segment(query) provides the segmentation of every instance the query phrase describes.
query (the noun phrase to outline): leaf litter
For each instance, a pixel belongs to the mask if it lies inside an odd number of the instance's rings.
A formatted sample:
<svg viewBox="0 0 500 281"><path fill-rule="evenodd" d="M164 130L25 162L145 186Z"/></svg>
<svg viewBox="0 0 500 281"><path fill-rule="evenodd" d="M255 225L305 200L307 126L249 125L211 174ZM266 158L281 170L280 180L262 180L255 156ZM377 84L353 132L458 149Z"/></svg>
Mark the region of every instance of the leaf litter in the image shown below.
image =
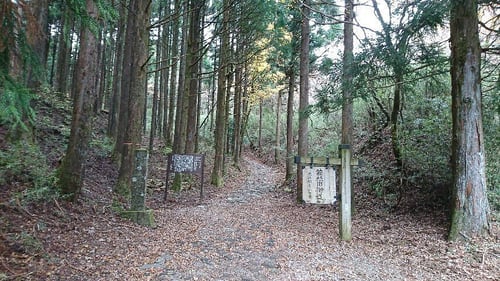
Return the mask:
<svg viewBox="0 0 500 281"><path fill-rule="evenodd" d="M169 193L168 202L163 202L165 169L156 163L164 163L160 156L152 156L147 201L148 207L154 210L156 228L142 227L120 217L113 209L112 187L116 172L106 157L94 156L90 162L89 175L83 195L77 203L53 202L41 207L26 207L2 205L3 224L25 233L42 244L36 252L16 248L9 233L2 234L0 280L259 280L500 280L500 253L498 225L493 221L491 237L481 240L471 240L466 243L453 243L446 241L447 225L445 212L438 210L389 212L368 192L357 192L351 242L339 241L338 229L339 211L336 206L315 206L295 203L295 194L285 191L280 185L283 175L279 168L262 163L252 155L246 155L239 168L229 167L224 187L216 188L205 181L205 198L199 199L198 179L194 179L186 189L178 193ZM209 179L209 170L206 166L204 179Z"/></svg>

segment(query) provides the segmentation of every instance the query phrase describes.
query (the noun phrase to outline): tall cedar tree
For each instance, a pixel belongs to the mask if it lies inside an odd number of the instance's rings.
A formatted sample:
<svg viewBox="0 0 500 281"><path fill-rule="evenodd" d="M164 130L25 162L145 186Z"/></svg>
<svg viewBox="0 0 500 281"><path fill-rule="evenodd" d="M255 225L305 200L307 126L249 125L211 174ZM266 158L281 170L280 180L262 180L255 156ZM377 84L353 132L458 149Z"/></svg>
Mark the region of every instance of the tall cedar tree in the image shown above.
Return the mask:
<svg viewBox="0 0 500 281"><path fill-rule="evenodd" d="M199 93L199 76L201 57L200 43L201 31L200 27L201 19L201 9L204 4L204 1L191 1L189 10L190 10L189 32L187 46L186 84L186 92L188 108L187 115L187 128L185 153L194 153L196 145L197 124Z"/></svg>
<svg viewBox="0 0 500 281"><path fill-rule="evenodd" d="M179 72L177 87L177 100L175 122L174 138L173 153L185 153L187 126L188 103L187 94L184 90L186 73L186 60L187 38L189 17L188 8L188 1L186 1L181 4L180 8L182 11L182 24L181 28L182 34L180 40L180 51ZM175 179L178 179L177 175Z"/></svg>
<svg viewBox="0 0 500 281"><path fill-rule="evenodd" d="M67 150L58 171L59 183L63 193L68 194L72 200L75 200L81 192L85 173L85 164L89 141L91 135L93 106L96 95L95 83L97 70L97 46L98 42L87 21L83 21L80 36L80 44L75 83L76 81L73 105L73 110L71 126L71 131ZM86 6L87 12L90 18L94 20L98 18L98 12L97 7L93 0L86 0Z"/></svg>
<svg viewBox="0 0 500 281"><path fill-rule="evenodd" d="M117 23L117 28L116 39L114 47L114 65L113 70L112 93L112 100L110 106L110 111L108 123L108 135L116 141L118 134L119 118L120 114L122 77L124 49L124 40L126 28L125 25L127 18L127 12L126 5L118 5L119 13L119 17ZM119 146L115 146L114 153L119 156Z"/></svg>
<svg viewBox="0 0 500 281"><path fill-rule="evenodd" d="M292 17L288 20L287 27L292 36L290 44L290 54L288 58L287 68L285 72L288 79L288 88L287 111L287 124L286 129L287 133L287 157L286 166L285 183L288 183L293 177L293 172L294 166L293 162L294 154L294 132L293 128L294 112L294 100L296 83L297 65L300 48L300 35L301 29L297 19L300 11L294 6L290 6L289 14L290 13Z"/></svg>
<svg viewBox="0 0 500 281"><path fill-rule="evenodd" d="M61 93L66 93L68 89L68 80L70 68L70 62L69 64L71 49L71 34L74 24L74 16L71 10L67 5L63 5L62 12L62 17L59 32L57 56L57 65L56 69L55 78L56 90Z"/></svg>
<svg viewBox="0 0 500 281"><path fill-rule="evenodd" d="M304 0L301 8L302 12L301 39L300 62L300 87L299 110L299 121L298 144L298 152L299 156L303 157L307 156L308 150L308 113L307 113L309 105L309 60L310 26L309 22L310 10L310 0ZM302 183L303 185L302 169L297 169L297 202L303 202L302 193Z"/></svg>
<svg viewBox="0 0 500 281"><path fill-rule="evenodd" d="M453 184L452 213L449 240L463 239L484 234L489 230L489 222L488 218L489 206L487 195L485 167L485 154L482 121L480 73L481 65L481 51L478 30L477 0L453 0L451 4L451 19L450 24L452 95L452 117L453 121L452 150Z"/></svg>
<svg viewBox="0 0 500 281"><path fill-rule="evenodd" d="M223 186L224 155L226 123L226 104L227 66L230 44L229 24L230 10L230 0L223 0L223 17L221 27L221 43L218 72L217 93L217 107L214 140L215 138L215 154L214 165L211 177L211 183L218 187Z"/></svg>
<svg viewBox="0 0 500 281"><path fill-rule="evenodd" d="M173 132L175 128L175 117L178 110L176 107L176 87L178 78L179 52L179 30L180 20L181 0L175 0L174 2L172 26L172 35L171 66L170 78L169 99L169 109L168 116L167 129L165 133L165 141L167 146L173 146Z"/></svg>
<svg viewBox="0 0 500 281"><path fill-rule="evenodd" d="M43 83L45 78L43 74L46 67L47 60L49 39L48 34L48 14L49 5L48 0L40 0L29 3L29 11L27 17L27 40L29 45L33 51L35 60L32 64L37 65L29 68L27 80L27 86L33 89L38 87Z"/></svg>
<svg viewBox="0 0 500 281"><path fill-rule="evenodd" d="M130 0L130 10L135 12L129 13L129 17L127 27L125 49L125 54L130 53L130 75L123 74L123 79L127 79L131 82L128 88L129 93L125 94L126 88L122 88L122 96L128 96L128 100L126 104L127 118L126 126L125 130L119 132L119 134L124 134L123 143L117 144L122 146L121 162L117 184L115 190L120 193L126 195L130 194L131 179L134 165L135 149L141 145L141 137L143 125L143 119L145 99L144 91L146 86L148 55L149 31L149 22L150 16L151 0ZM121 114L119 119L122 120Z"/></svg>

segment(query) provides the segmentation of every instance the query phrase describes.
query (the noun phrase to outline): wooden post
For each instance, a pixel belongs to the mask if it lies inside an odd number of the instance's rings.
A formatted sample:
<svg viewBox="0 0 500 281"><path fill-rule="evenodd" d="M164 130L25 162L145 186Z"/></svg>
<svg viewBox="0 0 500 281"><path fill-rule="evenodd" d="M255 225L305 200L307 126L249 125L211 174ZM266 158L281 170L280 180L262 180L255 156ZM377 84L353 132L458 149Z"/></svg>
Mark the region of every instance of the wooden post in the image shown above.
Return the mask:
<svg viewBox="0 0 500 281"><path fill-rule="evenodd" d="M351 152L350 145L346 144L340 144L339 147L341 160L340 179L340 201L341 205L340 216L340 224L339 222L341 240L346 241L351 241L352 238L351 229L352 222L351 221L351 159Z"/></svg>

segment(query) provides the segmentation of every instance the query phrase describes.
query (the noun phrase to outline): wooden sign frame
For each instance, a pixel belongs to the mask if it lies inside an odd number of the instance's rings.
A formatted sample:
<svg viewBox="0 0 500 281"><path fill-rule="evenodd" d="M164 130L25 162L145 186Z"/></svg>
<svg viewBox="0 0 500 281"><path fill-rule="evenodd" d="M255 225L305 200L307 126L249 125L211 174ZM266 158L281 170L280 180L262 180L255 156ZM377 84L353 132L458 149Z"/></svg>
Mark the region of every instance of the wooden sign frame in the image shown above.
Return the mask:
<svg viewBox="0 0 500 281"><path fill-rule="evenodd" d="M351 217L351 197L352 193L351 178L351 167L360 165L360 160L352 158L351 149L350 144L341 144L339 147L339 158L296 156L294 161L300 168L308 165L312 167L317 166L321 166L328 167L333 165L340 166L339 180L340 184L336 199L340 200L340 214L339 218L340 222L339 227L340 236L343 241L350 241L352 238L351 228L352 224Z"/></svg>

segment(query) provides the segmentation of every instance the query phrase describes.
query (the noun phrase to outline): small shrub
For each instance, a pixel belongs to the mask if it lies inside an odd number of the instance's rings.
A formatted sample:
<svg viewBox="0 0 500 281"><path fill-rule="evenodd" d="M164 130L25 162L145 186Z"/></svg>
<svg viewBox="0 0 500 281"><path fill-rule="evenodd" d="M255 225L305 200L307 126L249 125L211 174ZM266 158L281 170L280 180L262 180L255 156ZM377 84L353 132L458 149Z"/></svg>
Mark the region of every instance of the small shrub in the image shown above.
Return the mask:
<svg viewBox="0 0 500 281"><path fill-rule="evenodd" d="M37 238L30 234L24 231L16 235L16 239L20 244L24 252L30 254L35 255L40 253L43 252L43 244Z"/></svg>
<svg viewBox="0 0 500 281"><path fill-rule="evenodd" d="M25 189L20 193L16 196L24 203L37 202L50 201L58 199L63 199L63 196L57 186L57 179L54 174L52 174L45 178L39 178L34 181L34 186L30 188Z"/></svg>
<svg viewBox="0 0 500 281"><path fill-rule="evenodd" d="M172 147L168 146L164 146L166 147L163 147L162 152L163 155L166 156L169 154L173 152Z"/></svg>

